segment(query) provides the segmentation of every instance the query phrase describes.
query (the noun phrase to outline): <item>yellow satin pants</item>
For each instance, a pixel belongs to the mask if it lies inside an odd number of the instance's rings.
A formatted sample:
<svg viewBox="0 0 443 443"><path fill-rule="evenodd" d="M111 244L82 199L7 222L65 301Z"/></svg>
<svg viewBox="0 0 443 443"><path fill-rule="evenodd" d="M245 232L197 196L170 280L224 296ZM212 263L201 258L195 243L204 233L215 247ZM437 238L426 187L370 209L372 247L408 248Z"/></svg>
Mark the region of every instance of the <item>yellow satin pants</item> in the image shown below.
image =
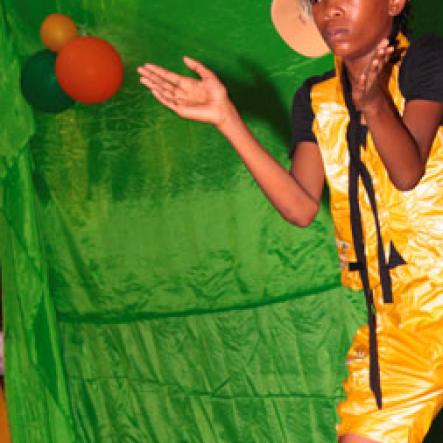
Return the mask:
<svg viewBox="0 0 443 443"><path fill-rule="evenodd" d="M382 443L421 443L426 435L434 418L443 407L443 284L436 284L425 277L412 279L406 270L399 270L394 287L394 304L383 305L381 290L377 288L374 292L377 315L377 335L383 406L379 411L369 384L369 357L368 326L361 327L357 333L347 357L348 377L344 384L346 398L338 407L340 422L337 428L338 436L353 434Z"/></svg>

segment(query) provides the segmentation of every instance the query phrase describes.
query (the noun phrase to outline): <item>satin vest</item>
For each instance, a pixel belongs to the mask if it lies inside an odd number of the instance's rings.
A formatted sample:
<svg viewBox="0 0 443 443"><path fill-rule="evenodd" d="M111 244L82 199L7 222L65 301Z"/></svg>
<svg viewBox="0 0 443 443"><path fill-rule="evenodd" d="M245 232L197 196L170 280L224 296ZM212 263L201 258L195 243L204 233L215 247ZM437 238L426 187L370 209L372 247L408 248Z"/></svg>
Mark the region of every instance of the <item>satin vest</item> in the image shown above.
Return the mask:
<svg viewBox="0 0 443 443"><path fill-rule="evenodd" d="M443 127L440 126L432 145L426 167L426 171L416 188L402 193L392 184L385 167L375 147L370 132L366 130L364 146L360 151L361 161L371 176L377 211L377 218L361 177L359 178L358 199L361 215L362 233L370 288L376 288L381 284L380 255L378 243L382 243L385 265L395 286L395 280L398 276L397 267L403 267L400 279L412 279L425 275L437 282L443 284ZM350 155L347 137L347 132L351 117L346 101L342 81L342 64L340 59L336 59L336 76L312 85L311 91L311 103L314 116L313 129L321 152L330 193L331 211L334 223L337 247L340 255L344 256L349 264L342 271L342 284L355 289L362 289L362 282L359 273L354 271L358 268L358 260L352 234L349 186L349 175ZM393 66L388 85L389 91L400 115L404 114L405 100L399 88L399 64ZM400 48L405 52L409 44L405 37L399 36ZM377 222L381 239L377 242Z"/></svg>

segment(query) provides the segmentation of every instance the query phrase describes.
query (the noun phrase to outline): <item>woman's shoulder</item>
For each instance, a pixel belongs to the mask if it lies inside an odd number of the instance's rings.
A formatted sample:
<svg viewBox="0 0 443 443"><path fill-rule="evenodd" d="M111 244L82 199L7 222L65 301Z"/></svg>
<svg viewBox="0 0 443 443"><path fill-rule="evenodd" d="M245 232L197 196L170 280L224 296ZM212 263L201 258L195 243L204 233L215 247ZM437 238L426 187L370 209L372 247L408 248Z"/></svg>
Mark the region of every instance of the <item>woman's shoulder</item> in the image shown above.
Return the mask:
<svg viewBox="0 0 443 443"><path fill-rule="evenodd" d="M311 76L306 79L305 80L297 90L296 94L301 92L299 91L303 91L305 92L310 90L314 85L322 83L327 81L336 77L336 72L335 68L333 68L319 75L317 75Z"/></svg>
<svg viewBox="0 0 443 443"><path fill-rule="evenodd" d="M401 66L402 70L411 68L415 66L415 68L420 69L420 66L417 66L417 62L428 61L434 60L435 58L443 60L443 38L433 34L428 34L412 40L403 59Z"/></svg>
<svg viewBox="0 0 443 443"><path fill-rule="evenodd" d="M327 89L327 85L330 80L336 79L336 69L331 69L319 75L315 75L308 78L304 81L296 91L293 97L293 107L302 106L311 106L311 92L314 87L320 87L320 89Z"/></svg>
<svg viewBox="0 0 443 443"><path fill-rule="evenodd" d="M428 34L422 36L418 38L412 39L409 47L405 56L405 62L409 59L413 59L417 57L421 57L421 58L433 55L438 55L443 56L443 38L437 35L433 34Z"/></svg>
<svg viewBox="0 0 443 443"><path fill-rule="evenodd" d="M400 88L404 96L408 99L418 98L442 101L443 85L443 38L437 35L429 34L412 40L400 66L399 78Z"/></svg>

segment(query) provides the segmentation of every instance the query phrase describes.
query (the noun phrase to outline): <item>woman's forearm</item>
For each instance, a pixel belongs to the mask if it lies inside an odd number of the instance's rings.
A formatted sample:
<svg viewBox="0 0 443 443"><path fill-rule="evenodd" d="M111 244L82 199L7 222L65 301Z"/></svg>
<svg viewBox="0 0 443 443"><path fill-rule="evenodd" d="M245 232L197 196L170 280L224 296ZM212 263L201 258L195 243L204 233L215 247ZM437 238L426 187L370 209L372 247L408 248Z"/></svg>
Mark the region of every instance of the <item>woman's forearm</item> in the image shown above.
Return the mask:
<svg viewBox="0 0 443 443"><path fill-rule="evenodd" d="M398 189L403 191L411 189L417 184L424 173L426 160L422 158L418 144L410 132L395 108L390 97L382 92L375 107L362 112L373 139L377 150L387 170L391 180Z"/></svg>
<svg viewBox="0 0 443 443"><path fill-rule="evenodd" d="M232 145L264 193L273 205L281 214L288 221L299 226L307 226L314 219L319 207L319 202L315 201L300 185L295 177L284 168L263 148L250 131L239 115L235 108L231 103L230 108L221 124L217 126L219 130Z"/></svg>

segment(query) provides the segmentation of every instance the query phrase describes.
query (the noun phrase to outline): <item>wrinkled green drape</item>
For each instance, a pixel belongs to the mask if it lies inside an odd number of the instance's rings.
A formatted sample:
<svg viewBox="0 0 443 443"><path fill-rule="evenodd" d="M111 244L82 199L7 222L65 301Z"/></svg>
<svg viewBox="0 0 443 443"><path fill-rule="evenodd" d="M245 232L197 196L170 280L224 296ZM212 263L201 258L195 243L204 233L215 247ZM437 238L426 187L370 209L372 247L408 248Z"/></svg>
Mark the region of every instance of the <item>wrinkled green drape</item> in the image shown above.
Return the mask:
<svg viewBox="0 0 443 443"><path fill-rule="evenodd" d="M223 138L211 127L181 120L157 104L138 84L135 67L147 59L186 73L179 58L186 53L202 60L220 75L253 131L277 158L287 165L286 151L289 141L289 111L293 92L304 78L329 67L332 59L308 60L296 55L279 39L269 19L270 1L130 0L43 0L2 0L2 25L0 33L0 190L2 262L6 328L7 396L14 443L206 442L273 442L322 443L335 441L335 406L342 394L341 382L345 376L344 357L354 331L365 319L362 295L341 288L331 226L326 202L312 227L301 231L287 224L274 212ZM79 105L59 115L32 113L19 94L19 62L41 48L37 32L42 19L54 10L70 15L84 32L106 38L118 49L126 66L126 78L120 93L109 102L90 107Z"/></svg>
<svg viewBox="0 0 443 443"><path fill-rule="evenodd" d="M0 112L1 118L0 141L1 158L0 171L0 215L2 270L4 297L6 348L7 398L13 442L76 442L74 424L59 345L54 307L48 284L47 264L45 259L36 208L36 196L31 174L29 139L34 129L32 115L18 91L19 63L15 53L10 29L7 25L4 4L0 2L0 68Z"/></svg>

